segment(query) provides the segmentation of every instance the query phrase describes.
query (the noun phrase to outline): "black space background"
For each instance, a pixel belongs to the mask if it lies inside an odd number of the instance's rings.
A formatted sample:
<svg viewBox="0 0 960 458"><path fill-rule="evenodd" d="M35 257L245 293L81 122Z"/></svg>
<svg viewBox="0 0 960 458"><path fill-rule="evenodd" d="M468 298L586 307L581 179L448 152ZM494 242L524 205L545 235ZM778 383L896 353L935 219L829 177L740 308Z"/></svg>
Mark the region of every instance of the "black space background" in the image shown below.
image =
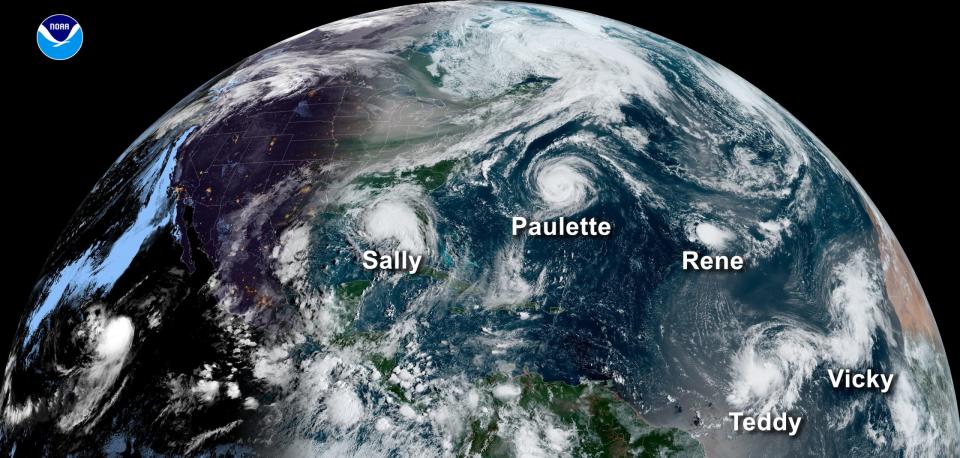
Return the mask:
<svg viewBox="0 0 960 458"><path fill-rule="evenodd" d="M956 240L949 222L956 208L955 169L947 165L956 153L954 97L956 46L948 44L948 12L912 3L896 8L839 9L825 4L781 8L717 5L706 7L673 2L655 8L644 2L556 2L552 3L619 19L663 35L714 59L760 88L798 118L841 159L879 207L903 245L932 306L951 359L955 379L960 367L960 334L953 330ZM19 11L5 13L4 28L15 36L5 39L4 49L15 57L3 73L14 77L2 90L4 134L2 138L4 209L4 300L0 305L0 354L4 355L45 261L70 216L106 169L141 132L189 92L239 60L294 34L340 18L399 4L395 2L303 2L284 4L276 1L236 2L199 6L200 2L175 5L161 0L139 8L131 3L75 2L37 2ZM35 43L35 29L46 16L56 13L70 14L84 26L84 44L78 55L69 61L53 62L42 56Z"/></svg>

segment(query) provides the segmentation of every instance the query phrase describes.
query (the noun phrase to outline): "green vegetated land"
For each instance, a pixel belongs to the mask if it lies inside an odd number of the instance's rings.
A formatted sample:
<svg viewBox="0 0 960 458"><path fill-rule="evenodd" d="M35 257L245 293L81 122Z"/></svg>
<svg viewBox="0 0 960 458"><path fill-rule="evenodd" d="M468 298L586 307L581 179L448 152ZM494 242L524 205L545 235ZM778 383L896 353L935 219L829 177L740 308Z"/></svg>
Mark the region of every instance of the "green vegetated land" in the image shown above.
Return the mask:
<svg viewBox="0 0 960 458"><path fill-rule="evenodd" d="M574 385L560 381L547 382L538 374L524 374L509 381L522 388L518 401L523 409L532 414L538 410L552 413L559 421L557 426L576 430L572 452L573 456L606 457L636 456L643 457L676 456L704 456L703 447L691 436L679 429L653 426L642 420L636 410L604 384L599 382L584 382ZM494 414L488 421L473 420L463 448L463 456L512 456L512 446L497 435L500 425L500 412L507 404L497 403ZM506 377L496 376L488 379L487 383L492 384L508 381Z"/></svg>
<svg viewBox="0 0 960 458"><path fill-rule="evenodd" d="M653 426L643 421L633 407L619 397L605 384L597 382L586 382L574 385L559 381L546 382L537 374L526 374L509 380L522 390L518 401L521 407L532 415L538 411L550 412L559 420L557 426L576 431L572 453L575 456L600 457L651 457L668 456L683 457L704 456L703 448L695 439L680 429ZM493 415L487 421L473 420L461 451L463 456L513 456L513 447L497 434L500 427L501 410L508 405L498 402ZM499 376L487 380L492 384L509 379Z"/></svg>
<svg viewBox="0 0 960 458"><path fill-rule="evenodd" d="M645 422L633 407L611 390L607 384L600 382L584 382L574 385L560 381L545 381L539 374L526 374L511 378L501 374L493 374L480 382L480 387L492 397L493 388L502 383L511 383L521 388L518 398L507 400L494 400L492 413L470 420L466 433L459 445L457 455L465 457L487 457L514 456L515 444L501 434L508 416L505 412L510 409L514 417L517 403L524 414L534 418L545 414L554 418L555 426L576 433L571 436L572 455L586 457L704 457L705 453L700 443L687 433L676 428L654 426ZM411 402L402 388L388 381L390 374L397 365L396 359L373 354L370 361L380 373L387 390L403 403Z"/></svg>
<svg viewBox="0 0 960 458"><path fill-rule="evenodd" d="M457 164L457 161L451 160L444 160L430 166L422 166L409 170L403 171L398 174L374 174L362 176L356 179L356 183L362 187L379 188L389 187L400 182L409 181L422 187L429 192L434 190L445 184L450 174Z"/></svg>

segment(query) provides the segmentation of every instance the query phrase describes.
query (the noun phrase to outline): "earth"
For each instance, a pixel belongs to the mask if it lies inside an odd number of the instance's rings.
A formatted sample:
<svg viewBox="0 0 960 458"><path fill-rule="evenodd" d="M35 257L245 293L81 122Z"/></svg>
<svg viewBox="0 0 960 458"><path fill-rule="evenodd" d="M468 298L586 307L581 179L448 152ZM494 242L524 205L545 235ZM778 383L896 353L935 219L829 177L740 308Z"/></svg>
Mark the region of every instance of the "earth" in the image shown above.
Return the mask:
<svg viewBox="0 0 960 458"><path fill-rule="evenodd" d="M27 455L554 456L955 456L960 454L960 419L951 374L935 320L907 258L874 204L829 150L782 107L726 68L674 42L629 25L573 10L518 3L468 2L413 5L365 14L309 30L249 57L190 94L134 141L86 198L63 234L34 292L5 368L0 405L0 450ZM609 236L535 236L510 232L513 216L539 221L591 219L611 223ZM803 420L798 434L734 431L730 413L789 415ZM891 391L834 389L827 375L838 369L896 374ZM683 270L682 252L744 257L740 271ZM363 268L364 251L420 255L423 263L411 271Z"/></svg>

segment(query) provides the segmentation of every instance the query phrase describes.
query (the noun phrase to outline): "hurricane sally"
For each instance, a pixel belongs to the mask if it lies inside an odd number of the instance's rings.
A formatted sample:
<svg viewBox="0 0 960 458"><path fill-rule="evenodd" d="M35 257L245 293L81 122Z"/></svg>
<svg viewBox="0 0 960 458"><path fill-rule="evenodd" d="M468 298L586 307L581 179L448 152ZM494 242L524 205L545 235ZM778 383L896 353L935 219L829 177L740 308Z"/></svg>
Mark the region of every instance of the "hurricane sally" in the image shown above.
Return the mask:
<svg viewBox="0 0 960 458"><path fill-rule="evenodd" d="M916 277L890 229L852 177L820 142L781 107L727 69L674 42L628 25L575 11L528 4L471 2L415 5L370 13L312 29L251 56L199 88L157 121L120 157L77 212L42 277L3 376L1 447L51 453L58 451L328 455L488 455L547 456L648 453L687 455L933 455L960 448L956 398L939 333ZM528 221L605 222L611 230L600 236L540 237L511 229L520 215ZM842 370L897 374L886 390L835 390L828 375ZM682 270L683 252L747 260L737 272ZM793 425L792 434L733 431L729 412L745 412L737 423ZM386 268L364 268L364 253L378 253Z"/></svg>

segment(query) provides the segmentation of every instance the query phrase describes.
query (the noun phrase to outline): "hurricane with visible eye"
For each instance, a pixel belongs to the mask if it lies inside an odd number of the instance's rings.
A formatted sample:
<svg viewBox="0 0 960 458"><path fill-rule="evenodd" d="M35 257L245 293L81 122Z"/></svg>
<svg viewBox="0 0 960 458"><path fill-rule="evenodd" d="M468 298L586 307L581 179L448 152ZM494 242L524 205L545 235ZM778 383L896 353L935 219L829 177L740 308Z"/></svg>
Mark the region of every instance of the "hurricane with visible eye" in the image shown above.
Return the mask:
<svg viewBox="0 0 960 458"><path fill-rule="evenodd" d="M596 178L597 170L589 161L573 156L561 156L546 159L536 162L527 173L528 181L532 181L535 194L542 203L547 217L576 214L593 204L597 198L597 190L593 182Z"/></svg>
<svg viewBox="0 0 960 458"><path fill-rule="evenodd" d="M253 55L192 93L153 125L116 162L79 209L45 268L6 365L0 398L0 451L33 456L85 455L452 456L960 456L960 421L950 369L935 321L907 258L873 203L830 151L782 107L722 66L670 40L624 23L561 8L510 2L469 1L405 6L358 16L309 30ZM519 217L547 222L601 220L615 229L605 234L513 234L511 221ZM837 369L896 373L895 385L887 392L832 389L827 373ZM803 419L796 435L734 431L729 412ZM743 255L742 270L682 270L680 263L688 251L710 257ZM375 269L365 264L369 252L407 251L410 257L386 256Z"/></svg>

